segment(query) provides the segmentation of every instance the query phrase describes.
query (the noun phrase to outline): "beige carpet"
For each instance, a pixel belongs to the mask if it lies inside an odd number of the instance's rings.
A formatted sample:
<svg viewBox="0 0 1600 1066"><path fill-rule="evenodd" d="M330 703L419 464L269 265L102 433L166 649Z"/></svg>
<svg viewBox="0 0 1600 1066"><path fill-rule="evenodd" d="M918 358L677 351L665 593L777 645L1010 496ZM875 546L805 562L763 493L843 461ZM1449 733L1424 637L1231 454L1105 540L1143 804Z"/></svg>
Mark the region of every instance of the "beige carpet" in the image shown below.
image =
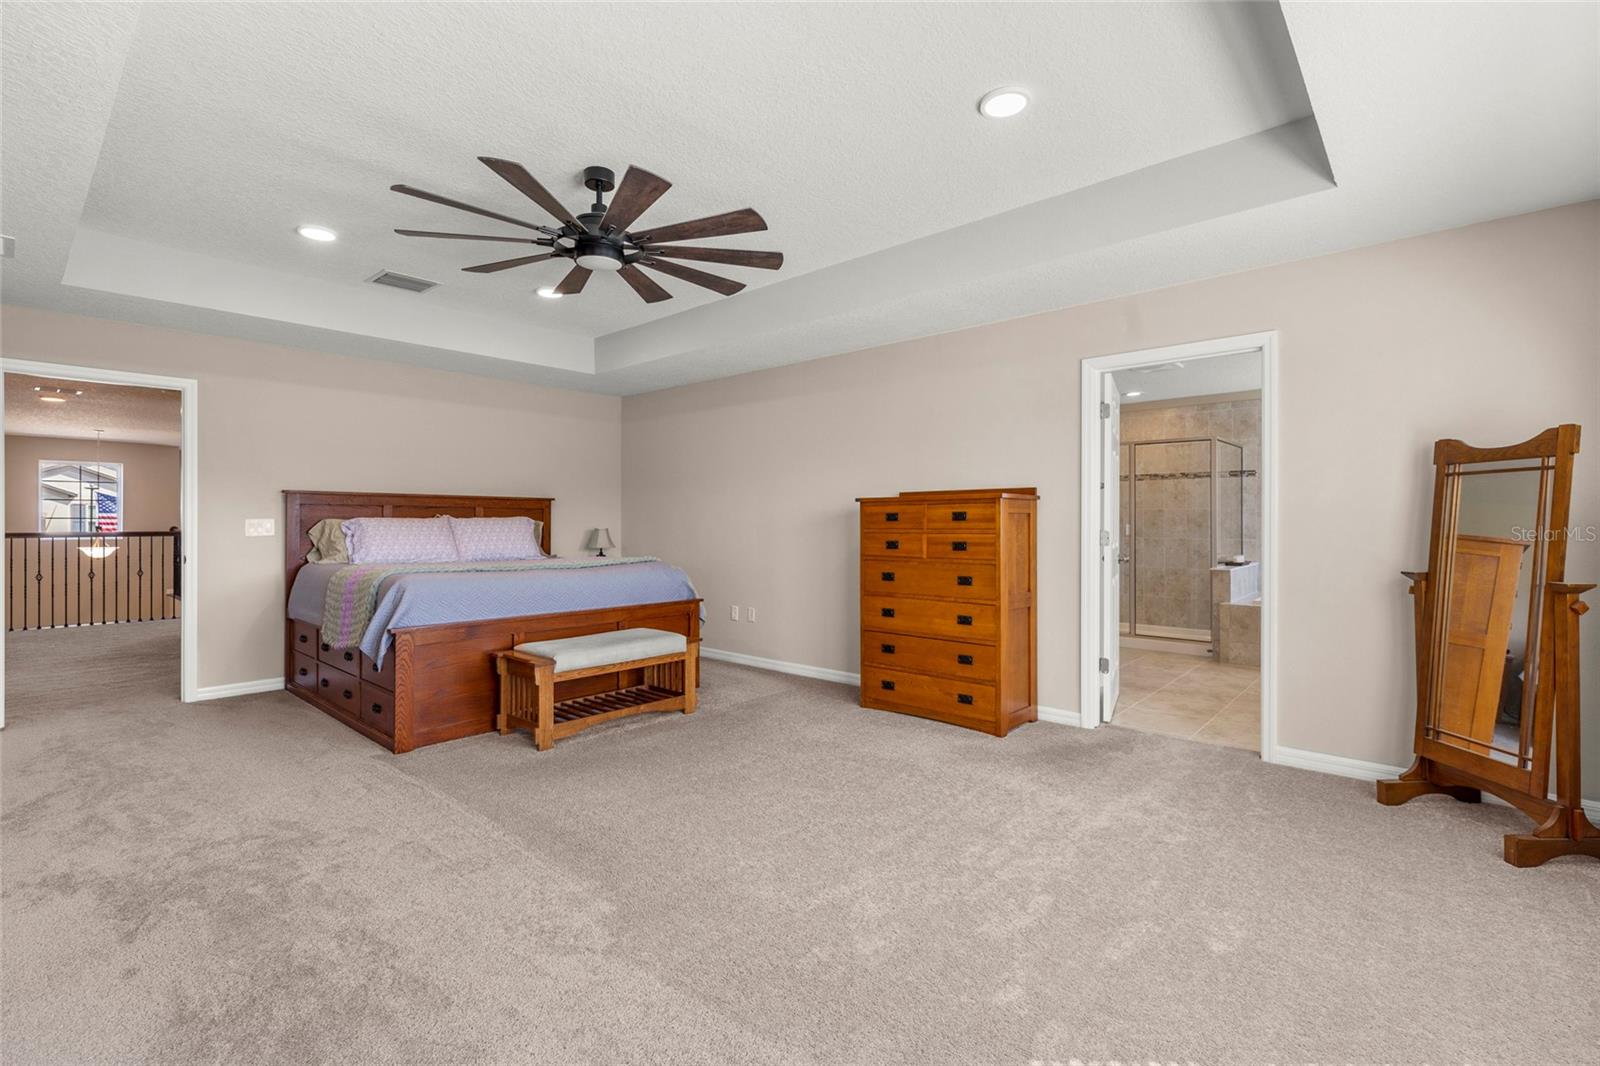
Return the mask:
<svg viewBox="0 0 1600 1066"><path fill-rule="evenodd" d="M1499 861L1499 834L1523 823L1508 809L1431 800L1385 810L1362 783L1263 765L1248 753L1123 730L1031 725L1003 740L854 707L852 689L708 663L701 713L628 720L536 755L526 736L473 738L395 758L285 694L185 706L176 703L176 630L156 624L9 637L9 724L3 732L3 1060L23 1063L1150 1063L1592 1063L1600 1058L1600 864L1568 860L1522 872Z"/></svg>

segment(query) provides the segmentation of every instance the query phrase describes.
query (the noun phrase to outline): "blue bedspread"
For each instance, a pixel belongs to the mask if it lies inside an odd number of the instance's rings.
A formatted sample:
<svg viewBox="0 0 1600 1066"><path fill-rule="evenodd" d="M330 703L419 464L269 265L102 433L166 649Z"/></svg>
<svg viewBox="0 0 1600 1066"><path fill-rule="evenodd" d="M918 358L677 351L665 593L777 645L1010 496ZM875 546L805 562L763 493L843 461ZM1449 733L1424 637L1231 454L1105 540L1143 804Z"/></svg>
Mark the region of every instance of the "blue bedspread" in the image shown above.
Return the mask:
<svg viewBox="0 0 1600 1066"><path fill-rule="evenodd" d="M502 572L411 573L393 576L380 586L378 604L360 642L361 650L381 665L393 644L391 630L416 626L575 611L694 599L698 595L684 571L662 562L643 562L589 569L539 569Z"/></svg>

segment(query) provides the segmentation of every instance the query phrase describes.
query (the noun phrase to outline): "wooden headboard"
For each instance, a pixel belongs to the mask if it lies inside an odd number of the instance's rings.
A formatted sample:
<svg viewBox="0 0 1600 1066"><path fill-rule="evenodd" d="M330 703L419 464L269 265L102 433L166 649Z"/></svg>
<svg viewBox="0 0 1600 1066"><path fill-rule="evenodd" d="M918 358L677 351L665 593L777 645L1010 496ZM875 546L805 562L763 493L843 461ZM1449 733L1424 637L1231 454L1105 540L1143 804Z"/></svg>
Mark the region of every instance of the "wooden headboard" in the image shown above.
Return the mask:
<svg viewBox="0 0 1600 1066"><path fill-rule="evenodd" d="M319 521L330 518L379 517L433 517L439 515L459 517L528 517L542 522L542 549L550 554L552 499L493 496L361 493L284 490L286 506L285 540L286 548L286 596L312 545L308 532Z"/></svg>

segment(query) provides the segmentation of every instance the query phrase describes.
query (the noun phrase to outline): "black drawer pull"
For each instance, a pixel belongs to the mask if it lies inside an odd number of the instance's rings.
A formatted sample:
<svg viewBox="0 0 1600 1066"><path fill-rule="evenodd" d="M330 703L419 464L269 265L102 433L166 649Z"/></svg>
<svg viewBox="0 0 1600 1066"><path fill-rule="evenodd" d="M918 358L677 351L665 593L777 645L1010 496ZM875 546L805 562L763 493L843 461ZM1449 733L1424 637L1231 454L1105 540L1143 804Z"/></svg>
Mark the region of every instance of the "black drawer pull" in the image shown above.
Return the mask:
<svg viewBox="0 0 1600 1066"><path fill-rule="evenodd" d="M891 571L881 572L881 580L885 582L893 582L895 579L895 573Z"/></svg>
<svg viewBox="0 0 1600 1066"><path fill-rule="evenodd" d="M974 702L974 698L972 695L963 693L957 695L958 703L965 705L972 705Z"/></svg>
<svg viewBox="0 0 1600 1066"><path fill-rule="evenodd" d="M880 687L884 690L895 690L895 682L891 680L880 680Z"/></svg>
<svg viewBox="0 0 1600 1066"><path fill-rule="evenodd" d="M348 700L353 699L353 692L347 689L343 691L343 699Z"/></svg>
<svg viewBox="0 0 1600 1066"><path fill-rule="evenodd" d="M343 658L348 662L354 661L354 653L350 651L345 651L343 654Z"/></svg>
<svg viewBox="0 0 1600 1066"><path fill-rule="evenodd" d="M898 550L900 542L897 539L885 540L885 550Z"/></svg>
<svg viewBox="0 0 1600 1066"><path fill-rule="evenodd" d="M883 654L895 654L896 646L891 643L880 643L880 649Z"/></svg>
<svg viewBox="0 0 1600 1066"><path fill-rule="evenodd" d="M880 608L880 614L882 618L895 618L895 608Z"/></svg>
<svg viewBox="0 0 1600 1066"><path fill-rule="evenodd" d="M973 586L973 578L970 576L962 575L958 575L956 579L958 586Z"/></svg>
<svg viewBox="0 0 1600 1066"><path fill-rule="evenodd" d="M958 664L962 665L969 666L974 664L974 657L969 654L958 654Z"/></svg>
<svg viewBox="0 0 1600 1066"><path fill-rule="evenodd" d="M968 549L968 541L953 541L951 545L951 550L954 552L966 552Z"/></svg>
<svg viewBox="0 0 1600 1066"><path fill-rule="evenodd" d="M382 704L376 702L372 704L372 713L376 715L381 715L383 711Z"/></svg>
<svg viewBox="0 0 1600 1066"><path fill-rule="evenodd" d="M309 642L309 639L307 635L303 633L298 635L298 641L303 644Z"/></svg>
<svg viewBox="0 0 1600 1066"><path fill-rule="evenodd" d="M966 511L953 511L951 514L951 521L967 521L968 516Z"/></svg>
<svg viewBox="0 0 1600 1066"><path fill-rule="evenodd" d="M298 672L299 676L303 677L308 676L310 672L308 668L300 667Z"/></svg>
<svg viewBox="0 0 1600 1066"><path fill-rule="evenodd" d="M899 512L885 512L885 522L898 522L900 517Z"/></svg>
<svg viewBox="0 0 1600 1066"><path fill-rule="evenodd" d="M971 626L973 622L972 616L959 614L956 617L956 621L958 625L967 626Z"/></svg>
<svg viewBox="0 0 1600 1066"><path fill-rule="evenodd" d="M331 681L325 678L320 680L321 687L327 688L331 686Z"/></svg>
<svg viewBox="0 0 1600 1066"><path fill-rule="evenodd" d="M325 642L320 644L320 649L325 652L331 650L331 645Z"/></svg>

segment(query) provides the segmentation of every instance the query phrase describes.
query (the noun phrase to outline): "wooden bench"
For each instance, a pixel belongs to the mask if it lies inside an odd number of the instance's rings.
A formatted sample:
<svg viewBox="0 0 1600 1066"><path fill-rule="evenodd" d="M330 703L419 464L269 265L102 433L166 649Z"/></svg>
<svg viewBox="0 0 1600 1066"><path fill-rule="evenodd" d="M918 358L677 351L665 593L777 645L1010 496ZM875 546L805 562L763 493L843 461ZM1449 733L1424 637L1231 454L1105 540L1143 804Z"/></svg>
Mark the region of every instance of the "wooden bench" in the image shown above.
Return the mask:
<svg viewBox="0 0 1600 1066"><path fill-rule="evenodd" d="M652 711L678 711L691 715L696 707L698 643L691 643L681 634L646 628L630 628L561 639L528 642L496 655L500 686L496 728L503 735L522 725L531 729L537 750L549 750L556 741L606 721ZM639 671L638 683L614 690L556 700L557 683L627 671Z"/></svg>

